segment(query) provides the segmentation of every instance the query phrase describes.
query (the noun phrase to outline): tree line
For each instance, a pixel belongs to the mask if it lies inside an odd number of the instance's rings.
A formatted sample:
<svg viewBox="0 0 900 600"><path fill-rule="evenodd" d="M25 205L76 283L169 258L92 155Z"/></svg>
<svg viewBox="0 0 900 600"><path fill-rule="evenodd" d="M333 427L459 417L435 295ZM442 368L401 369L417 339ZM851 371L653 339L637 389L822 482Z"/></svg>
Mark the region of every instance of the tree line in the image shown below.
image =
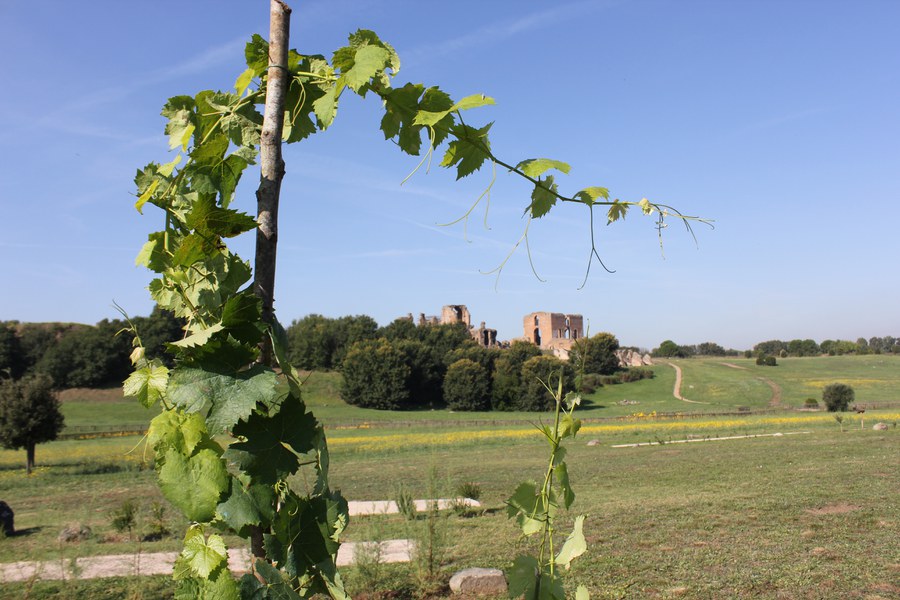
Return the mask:
<svg viewBox="0 0 900 600"><path fill-rule="evenodd" d="M827 339L819 343L811 339L796 339L787 341L771 340L758 343L750 350L741 351L732 349L727 350L715 342L706 342L694 345L680 345L671 340L666 340L650 352L653 357L668 358L687 358L693 356L744 356L748 358L764 356L776 357L806 357L810 356L856 354L860 355L893 353L900 354L900 339L892 336L859 338L855 342L844 340L835 340Z"/></svg>
<svg viewBox="0 0 900 600"><path fill-rule="evenodd" d="M568 362L546 354L530 342L516 341L507 348L483 348L474 341L463 324L417 326L409 320L399 319L381 328L368 316L349 316L332 319L317 314L293 322L287 330L291 362L302 370L339 370L342 375L341 397L349 404L370 408L396 410L445 407L454 410L506 410L539 411L552 409L554 400L541 382L548 382L552 373L561 373L565 392L587 385L593 388L603 384L596 376L612 377L621 371L615 353L620 344L613 334L603 333L577 341ZM639 373L620 376L624 381L653 375L648 369Z"/></svg>
<svg viewBox="0 0 900 600"><path fill-rule="evenodd" d="M0 378L19 379L26 375L43 375L49 378L57 389L80 387L101 387L121 384L131 371L130 355L133 350L130 335L116 335L128 327L128 323L120 319L104 319L93 326L77 324L0 322ZM131 319L145 340L148 356L167 362L171 360L165 352L165 343L182 336L184 321L157 307L146 317L135 317Z"/></svg>

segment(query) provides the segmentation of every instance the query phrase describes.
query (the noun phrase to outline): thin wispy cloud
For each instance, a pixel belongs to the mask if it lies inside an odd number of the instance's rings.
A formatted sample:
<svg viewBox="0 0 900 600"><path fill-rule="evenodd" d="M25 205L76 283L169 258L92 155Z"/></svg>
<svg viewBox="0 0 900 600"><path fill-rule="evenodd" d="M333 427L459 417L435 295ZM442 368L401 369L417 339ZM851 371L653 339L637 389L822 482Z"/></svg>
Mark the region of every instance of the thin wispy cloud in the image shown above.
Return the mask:
<svg viewBox="0 0 900 600"><path fill-rule="evenodd" d="M404 65L416 65L424 62L428 59L452 54L462 50L489 44L495 45L514 37L556 23L568 21L579 17L586 13L615 4L615 2L599 2L595 0L556 5L551 8L535 12L511 19L491 24L474 30L460 36L403 51Z"/></svg>
<svg viewBox="0 0 900 600"><path fill-rule="evenodd" d="M830 112L834 108L821 106L800 110L794 111L784 114L778 115L750 123L736 130L736 133L742 134L761 130L777 128L785 124L807 119Z"/></svg>
<svg viewBox="0 0 900 600"><path fill-rule="evenodd" d="M146 88L182 77L207 71L221 64L233 61L235 56L239 56L246 41L245 36L209 48L195 56L169 67L153 71L116 85L109 86L73 99L58 110L52 112L37 120L37 125L75 135L120 141L128 141L133 137L122 133L107 124L95 124L84 120L79 116L87 113L91 114L101 107L116 104Z"/></svg>

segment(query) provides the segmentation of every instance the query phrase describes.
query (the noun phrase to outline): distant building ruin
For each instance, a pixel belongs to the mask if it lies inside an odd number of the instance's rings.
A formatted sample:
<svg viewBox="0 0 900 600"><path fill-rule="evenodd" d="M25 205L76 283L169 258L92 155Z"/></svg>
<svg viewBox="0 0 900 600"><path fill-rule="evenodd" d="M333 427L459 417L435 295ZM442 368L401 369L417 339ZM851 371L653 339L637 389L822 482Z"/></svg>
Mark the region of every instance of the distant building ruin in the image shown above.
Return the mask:
<svg viewBox="0 0 900 600"><path fill-rule="evenodd" d="M438 325L443 325L460 323L464 324L468 332L479 345L486 348L500 347L505 345L497 340L497 329L486 328L484 320L477 329L471 325L471 315L466 305L444 305L440 317L431 315L419 314L418 322L414 320L412 313L400 318L416 323L419 327Z"/></svg>
<svg viewBox="0 0 900 600"><path fill-rule="evenodd" d="M582 315L544 312L533 312L523 318L524 338L542 349L549 350L557 357L563 359L568 359L569 352L576 340L580 339L584 334Z"/></svg>

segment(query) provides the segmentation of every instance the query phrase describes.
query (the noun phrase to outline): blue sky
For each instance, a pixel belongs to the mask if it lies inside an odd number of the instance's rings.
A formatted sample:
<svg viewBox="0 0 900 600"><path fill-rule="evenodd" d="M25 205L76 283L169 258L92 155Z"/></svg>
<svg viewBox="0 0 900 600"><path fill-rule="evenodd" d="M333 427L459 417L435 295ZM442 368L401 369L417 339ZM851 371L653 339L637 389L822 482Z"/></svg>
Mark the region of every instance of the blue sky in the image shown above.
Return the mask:
<svg viewBox="0 0 900 600"><path fill-rule="evenodd" d="M654 1L506 2L338 1L293 3L292 45L302 53L330 54L357 28L373 29L396 48L404 63L394 85L412 81L439 85L456 98L479 92L494 97L498 105L467 114L467 122L493 122L492 147L507 162L542 156L569 162L573 171L560 182L566 193L600 184L625 201L648 198L715 221L715 230L696 226L697 243L674 223L665 233L663 257L651 222L635 213L613 226L597 225L598 250L614 275L593 266L588 284L579 291L590 247L586 209L562 205L530 227L530 242L538 281L521 249L509 260L500 278L482 274L500 264L522 232L529 188L499 171L485 227L479 210L467 226L440 226L461 216L491 180L489 168L459 182L438 167L400 184L417 163L382 139L378 102L345 96L333 129L285 150L287 173L282 194L276 309L284 324L312 312L333 316L367 313L383 324L405 313L439 314L443 304L462 304L505 339L522 335L522 316L536 310L584 314L592 332L612 331L623 344L652 348L667 338L683 344L712 341L741 350L766 339L900 336L896 211L900 205L900 3L889 1ZM163 226L159 212L133 210L133 175L139 166L168 159L160 109L169 96L230 88L243 67L243 46L255 31L267 36L268 1L42 2L0 1L0 49L7 92L0 96L0 320L93 322L116 315L113 300L133 314L149 314L148 273L132 263L147 234ZM256 173L245 175L236 203L254 213ZM252 238L235 244L240 255L251 259Z"/></svg>

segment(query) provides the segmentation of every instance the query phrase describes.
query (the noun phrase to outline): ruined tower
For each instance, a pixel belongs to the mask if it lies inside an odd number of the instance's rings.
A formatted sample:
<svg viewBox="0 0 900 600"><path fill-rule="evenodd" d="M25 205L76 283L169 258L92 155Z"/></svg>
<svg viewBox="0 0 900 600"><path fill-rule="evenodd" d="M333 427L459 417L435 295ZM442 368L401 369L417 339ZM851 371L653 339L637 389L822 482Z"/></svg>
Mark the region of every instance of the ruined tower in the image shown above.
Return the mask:
<svg viewBox="0 0 900 600"><path fill-rule="evenodd" d="M533 312L523 318L524 338L543 349L547 349L560 358L567 359L570 350L575 341L583 336L583 315L542 312Z"/></svg>

